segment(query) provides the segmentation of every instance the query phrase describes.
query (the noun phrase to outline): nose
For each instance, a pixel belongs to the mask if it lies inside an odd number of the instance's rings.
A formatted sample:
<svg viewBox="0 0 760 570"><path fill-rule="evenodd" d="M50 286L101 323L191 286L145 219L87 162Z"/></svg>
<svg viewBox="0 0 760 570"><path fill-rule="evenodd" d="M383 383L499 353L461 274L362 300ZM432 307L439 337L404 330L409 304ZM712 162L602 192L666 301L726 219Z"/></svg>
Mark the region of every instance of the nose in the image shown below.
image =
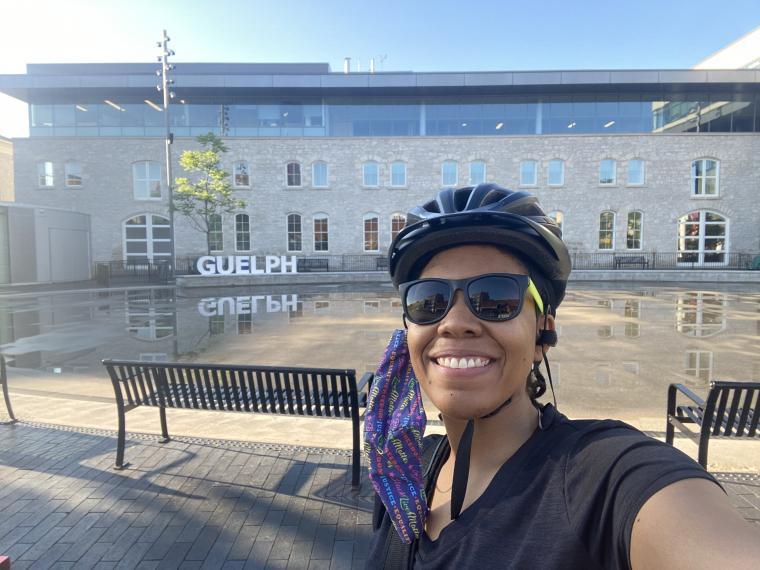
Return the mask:
<svg viewBox="0 0 760 570"><path fill-rule="evenodd" d="M470 310L465 299L464 294L461 290L457 290L451 307L446 315L438 324L438 331L440 335L457 337L466 336L477 336L481 334L482 330L482 322Z"/></svg>

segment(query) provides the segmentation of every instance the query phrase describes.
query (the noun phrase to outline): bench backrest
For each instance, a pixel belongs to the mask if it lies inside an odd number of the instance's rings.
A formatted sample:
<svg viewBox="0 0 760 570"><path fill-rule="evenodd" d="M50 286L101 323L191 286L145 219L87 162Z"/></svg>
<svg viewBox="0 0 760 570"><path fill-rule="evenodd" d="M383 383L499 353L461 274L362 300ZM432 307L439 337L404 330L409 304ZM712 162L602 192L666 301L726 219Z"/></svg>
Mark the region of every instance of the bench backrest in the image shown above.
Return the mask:
<svg viewBox="0 0 760 570"><path fill-rule="evenodd" d="M704 418L702 429L707 430L712 436L733 437L759 437L758 422L760 418L760 382L745 382L713 381L705 403Z"/></svg>
<svg viewBox="0 0 760 570"><path fill-rule="evenodd" d="M149 362L104 360L116 394L130 405L144 405L177 408L200 409L334 417L351 417L358 412L358 400L355 370L208 364L158 363Z"/></svg>

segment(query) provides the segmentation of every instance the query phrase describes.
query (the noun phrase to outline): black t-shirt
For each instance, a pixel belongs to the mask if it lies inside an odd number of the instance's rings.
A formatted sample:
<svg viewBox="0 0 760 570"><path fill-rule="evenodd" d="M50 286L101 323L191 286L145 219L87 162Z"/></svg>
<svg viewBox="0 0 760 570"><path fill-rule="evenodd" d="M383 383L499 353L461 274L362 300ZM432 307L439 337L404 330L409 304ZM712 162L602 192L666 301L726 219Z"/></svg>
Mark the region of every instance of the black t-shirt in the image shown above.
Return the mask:
<svg viewBox="0 0 760 570"><path fill-rule="evenodd" d="M483 494L442 531L435 542L425 535L417 542L414 568L597 569L628 569L631 531L635 518L643 504L657 491L674 482L690 478L714 479L698 464L681 452L646 435L625 423L609 420L570 420L547 404L543 409L543 430L537 430L499 470ZM378 523L368 555L368 568L384 568L387 532L395 532L387 514ZM439 469L450 449L445 441L432 463Z"/></svg>

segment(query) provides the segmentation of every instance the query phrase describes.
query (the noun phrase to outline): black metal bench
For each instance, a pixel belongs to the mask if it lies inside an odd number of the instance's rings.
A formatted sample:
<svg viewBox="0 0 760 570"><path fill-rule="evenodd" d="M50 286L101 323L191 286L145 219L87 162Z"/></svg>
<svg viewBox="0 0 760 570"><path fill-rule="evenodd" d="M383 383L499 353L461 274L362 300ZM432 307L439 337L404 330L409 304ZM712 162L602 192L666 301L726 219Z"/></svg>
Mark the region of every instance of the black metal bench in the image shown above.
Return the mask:
<svg viewBox="0 0 760 570"><path fill-rule="evenodd" d="M166 408L175 408L351 419L353 432L352 485L358 486L360 473L360 407L366 407L367 391L372 380L372 374L365 374L357 386L355 370L207 364L160 363L133 361L102 360L113 383L118 415L118 435L116 469L124 469L125 433L125 413L139 406L159 407L162 443L169 442L166 414Z"/></svg>
<svg viewBox="0 0 760 570"><path fill-rule="evenodd" d="M376 258L376 270L388 271L389 267L389 263L388 258L387 256L384 256Z"/></svg>
<svg viewBox="0 0 760 570"><path fill-rule="evenodd" d="M3 395L7 412L12 422L16 422L17 420L14 414L12 407L8 390L7 371L5 356L0 355L0 385L2 388Z"/></svg>
<svg viewBox="0 0 760 570"><path fill-rule="evenodd" d="M709 438L729 439L760 439L760 431L757 424L760 419L760 382L712 381L706 402L682 384L670 384L668 391L666 433L666 442L672 445L676 426L699 446L698 461L706 469ZM677 406L676 401L679 392L688 398L692 403ZM683 424L694 424L700 428L699 434L691 430Z"/></svg>
<svg viewBox="0 0 760 570"><path fill-rule="evenodd" d="M649 260L643 255L634 256L628 255L623 256L614 256L614 269L622 269L623 266L636 265L640 266L641 270L647 268L649 264Z"/></svg>
<svg viewBox="0 0 760 570"><path fill-rule="evenodd" d="M297 272L327 272L329 269L329 260L326 258L299 258L297 261Z"/></svg>

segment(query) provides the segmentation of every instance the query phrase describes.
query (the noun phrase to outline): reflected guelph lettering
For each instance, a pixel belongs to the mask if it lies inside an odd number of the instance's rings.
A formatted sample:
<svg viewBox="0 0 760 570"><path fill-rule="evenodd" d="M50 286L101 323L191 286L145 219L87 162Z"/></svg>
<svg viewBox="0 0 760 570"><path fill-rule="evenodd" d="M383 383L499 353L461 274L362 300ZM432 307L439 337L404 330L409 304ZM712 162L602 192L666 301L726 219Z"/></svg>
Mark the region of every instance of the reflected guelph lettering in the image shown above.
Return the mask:
<svg viewBox="0 0 760 570"><path fill-rule="evenodd" d="M264 256L200 256L195 264L200 276L237 275L258 275L276 273L297 273L297 258L293 256L283 256L268 255Z"/></svg>
<svg viewBox="0 0 760 570"><path fill-rule="evenodd" d="M281 312L287 312L296 310L298 306L298 295L292 294L290 295L261 295L249 296L204 298L198 304L198 311L202 316L207 317L229 314L233 315Z"/></svg>

